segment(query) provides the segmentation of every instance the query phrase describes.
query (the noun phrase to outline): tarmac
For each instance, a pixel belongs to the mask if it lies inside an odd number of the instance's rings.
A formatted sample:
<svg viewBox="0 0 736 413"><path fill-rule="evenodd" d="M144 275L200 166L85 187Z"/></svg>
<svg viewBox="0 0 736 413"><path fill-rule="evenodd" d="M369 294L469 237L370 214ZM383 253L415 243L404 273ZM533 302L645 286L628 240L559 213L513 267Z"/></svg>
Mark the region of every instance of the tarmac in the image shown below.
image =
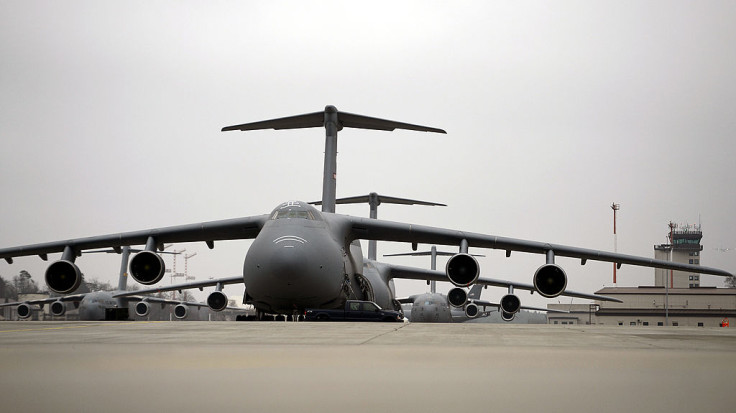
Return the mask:
<svg viewBox="0 0 736 413"><path fill-rule="evenodd" d="M473 324L250 322L20 322L0 322L0 411L131 411L374 412L378 411L425 412L493 411L698 412L736 411L736 329L720 328L577 326Z"/></svg>

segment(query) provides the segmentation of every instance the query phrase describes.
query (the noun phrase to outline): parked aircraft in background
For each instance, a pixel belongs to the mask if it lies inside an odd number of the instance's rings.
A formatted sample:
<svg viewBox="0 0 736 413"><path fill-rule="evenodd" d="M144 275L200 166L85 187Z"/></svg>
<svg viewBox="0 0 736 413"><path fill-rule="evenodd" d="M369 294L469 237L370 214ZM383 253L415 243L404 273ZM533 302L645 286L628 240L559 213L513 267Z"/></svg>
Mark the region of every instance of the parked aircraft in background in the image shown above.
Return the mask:
<svg viewBox="0 0 736 413"><path fill-rule="evenodd" d="M322 212L301 201L290 201L279 204L268 214L216 221L67 240L0 249L0 257L11 263L13 257L37 255L46 260L50 253L62 253L61 259L50 264L45 273L45 281L51 290L63 294L74 291L81 283L81 273L75 261L85 250L108 247L118 248L125 245L145 245L145 249L131 258L130 273L135 280L146 285L157 284L164 277L165 265L157 251L166 243L205 241L209 248L214 248L216 240L254 239L244 259L242 280L246 288L245 302L254 305L259 313L298 314L306 308L340 308L349 299L370 300L387 309L399 309L392 280L396 278L449 281L462 288L478 284L532 289L549 298L564 294L578 296L566 291L567 274L556 262L557 257L578 258L583 265L589 260L653 267L724 276L732 275L723 270L595 250L425 226L335 214L337 132L345 127L384 130L404 129L445 133L439 129L339 112L331 105L321 112L226 127L223 131L234 130L277 129L325 127L326 133ZM449 259L444 272L394 266L363 259L360 239L428 244L455 245L460 251ZM480 277L480 265L468 252L469 247L506 250L507 258L514 251L544 255L545 261L532 276L533 284L512 283ZM607 301L612 298L587 295L583 297ZM214 286L223 280L212 280Z"/></svg>
<svg viewBox="0 0 736 413"><path fill-rule="evenodd" d="M509 294L503 297L500 303L494 303L487 301L481 300L481 293L488 285L476 284L466 293L464 289L457 287L450 290L447 295L436 292L436 281L430 281L430 292L398 300L403 304L411 304L411 310L405 312L408 319L413 322L464 322L478 317L487 316L491 313L486 311L486 307L494 307L501 311L502 320L509 322L513 320L517 312L521 309L548 312L557 312L568 313L567 311L551 310L536 307L522 306L517 296L513 295L513 286L525 285L509 282L506 286L509 290ZM384 256L431 256L431 270L436 271L437 256L453 256L454 253L439 251L433 245L429 251L391 254L384 254ZM567 290L560 295L576 294L579 296L584 294ZM595 295L587 298L596 299Z"/></svg>
<svg viewBox="0 0 736 413"><path fill-rule="evenodd" d="M167 305L175 305L173 315L178 319L187 319L190 315L190 307L208 307L207 304L166 299L155 297L143 297L137 292L121 296L117 295L126 293L128 275L127 270L129 253L137 251L125 246L119 249L122 257L117 291L99 291L18 302L0 304L0 307L15 306L19 319L26 319L31 317L34 305L41 308L49 303L51 315L59 317L65 315L68 303L73 303L78 310L79 320L89 321L98 320L128 320L130 316L128 303L135 302L135 312L138 317L145 317L149 315L154 305L159 305L161 310ZM87 253L98 252L114 252L110 251L87 251Z"/></svg>

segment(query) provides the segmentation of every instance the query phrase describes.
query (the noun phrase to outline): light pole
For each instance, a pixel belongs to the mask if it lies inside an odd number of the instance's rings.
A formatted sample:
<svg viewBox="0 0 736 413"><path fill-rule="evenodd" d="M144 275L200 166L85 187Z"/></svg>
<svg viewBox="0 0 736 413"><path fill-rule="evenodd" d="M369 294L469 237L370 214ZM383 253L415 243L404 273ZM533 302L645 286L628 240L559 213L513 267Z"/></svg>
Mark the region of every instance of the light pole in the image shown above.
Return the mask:
<svg viewBox="0 0 736 413"><path fill-rule="evenodd" d="M616 204L614 201L611 206L613 213L613 223L614 245L614 253L617 253L617 243L616 222L616 218L617 212L620 208L620 204ZM617 272L617 265L614 261L613 266L613 283L615 287L617 283L616 270Z"/></svg>

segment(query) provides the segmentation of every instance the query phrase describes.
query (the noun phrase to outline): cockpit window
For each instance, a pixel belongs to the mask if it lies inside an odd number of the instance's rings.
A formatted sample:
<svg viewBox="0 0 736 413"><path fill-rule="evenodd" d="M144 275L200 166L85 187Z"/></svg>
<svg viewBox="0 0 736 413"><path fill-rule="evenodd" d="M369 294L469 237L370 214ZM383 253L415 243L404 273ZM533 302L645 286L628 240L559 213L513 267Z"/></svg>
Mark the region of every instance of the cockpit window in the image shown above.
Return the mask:
<svg viewBox="0 0 736 413"><path fill-rule="evenodd" d="M280 219L300 219L315 220L314 216L311 211L290 209L283 209L279 210L273 212L271 219L273 220Z"/></svg>

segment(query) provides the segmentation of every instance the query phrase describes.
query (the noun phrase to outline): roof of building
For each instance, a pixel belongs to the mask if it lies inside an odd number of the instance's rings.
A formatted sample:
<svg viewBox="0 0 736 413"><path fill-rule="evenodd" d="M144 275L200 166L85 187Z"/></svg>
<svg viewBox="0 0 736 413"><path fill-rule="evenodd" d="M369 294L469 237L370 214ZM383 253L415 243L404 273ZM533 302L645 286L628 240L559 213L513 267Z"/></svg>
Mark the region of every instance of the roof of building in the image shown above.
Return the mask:
<svg viewBox="0 0 736 413"><path fill-rule="evenodd" d="M666 291L665 287L651 286L640 286L638 287L605 287L595 292L595 294L608 296L620 294L635 294L664 295ZM668 294L673 295L736 295L736 288L699 287L692 288L668 288Z"/></svg>

